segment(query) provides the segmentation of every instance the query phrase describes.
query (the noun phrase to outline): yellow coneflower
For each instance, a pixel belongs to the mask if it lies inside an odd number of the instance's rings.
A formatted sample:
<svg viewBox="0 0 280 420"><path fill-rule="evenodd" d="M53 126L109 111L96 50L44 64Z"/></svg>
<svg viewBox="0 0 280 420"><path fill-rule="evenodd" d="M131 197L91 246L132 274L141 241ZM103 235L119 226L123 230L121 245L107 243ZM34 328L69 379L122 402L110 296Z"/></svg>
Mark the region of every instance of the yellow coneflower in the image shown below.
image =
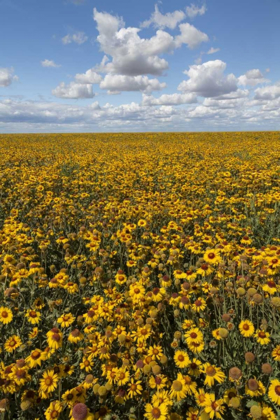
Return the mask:
<svg viewBox="0 0 280 420"><path fill-rule="evenodd" d="M153 361L157 359L160 360L163 355L163 350L161 346L159 345L152 345L154 346L150 346L148 352L148 356L151 356Z"/></svg>
<svg viewBox="0 0 280 420"><path fill-rule="evenodd" d="M17 385L21 386L30 381L31 379L31 377L29 373L28 374L28 370L27 366L22 367L14 366L12 369L11 376Z"/></svg>
<svg viewBox="0 0 280 420"><path fill-rule="evenodd" d="M39 323L41 319L41 315L39 311L32 310L28 310L25 315L26 319L27 317L28 322L32 324L33 325L35 325Z"/></svg>
<svg viewBox="0 0 280 420"><path fill-rule="evenodd" d="M83 341L84 336L81 332L81 331L77 329L73 329L75 330L71 331L68 337L68 341L72 343L77 343L81 341L82 339Z"/></svg>
<svg viewBox="0 0 280 420"><path fill-rule="evenodd" d="M84 356L82 362L80 364L80 369L87 371L85 372L90 372L92 369L92 365L93 367L94 363L91 357L88 358Z"/></svg>
<svg viewBox="0 0 280 420"><path fill-rule="evenodd" d="M4 345L5 350L10 353L14 351L16 349L22 345L22 342L19 336L15 335L9 337L6 341Z"/></svg>
<svg viewBox="0 0 280 420"><path fill-rule="evenodd" d="M275 379L270 382L269 390L268 391L268 395L271 401L279 406L280 406L280 381L276 379Z"/></svg>
<svg viewBox="0 0 280 420"><path fill-rule="evenodd" d="M187 412L186 413L186 420L198 420L199 418L199 411L201 411L197 408L189 408Z"/></svg>
<svg viewBox="0 0 280 420"><path fill-rule="evenodd" d="M181 368L185 368L190 364L190 360L188 355L185 351L179 350L177 350L174 355L174 360L177 367Z"/></svg>
<svg viewBox="0 0 280 420"><path fill-rule="evenodd" d="M226 377L224 373L222 372L221 368L214 366L216 365L212 365L208 362L204 364L203 368L203 372L205 375L205 379L204 384L210 387L212 387L216 381L219 383L225 382L224 381Z"/></svg>
<svg viewBox="0 0 280 420"><path fill-rule="evenodd" d="M76 392L75 387L74 389L68 390L62 395L62 400L66 403L69 408L73 407L73 406L76 401Z"/></svg>
<svg viewBox="0 0 280 420"><path fill-rule="evenodd" d="M57 374L55 374L53 370L48 370L43 373L43 377L44 378L40 379L40 389L44 392L42 393L48 394L52 392L56 389L58 382L59 379Z"/></svg>
<svg viewBox="0 0 280 420"><path fill-rule="evenodd" d="M61 326L62 328L66 328L70 326L75 320L75 318L71 313L67 313L60 316L57 321Z"/></svg>
<svg viewBox="0 0 280 420"><path fill-rule="evenodd" d="M222 260L221 256L217 249L209 249L211 250L207 250L204 254L203 257L206 262L214 265L220 263Z"/></svg>
<svg viewBox="0 0 280 420"><path fill-rule="evenodd" d="M37 337L37 336L39 332L38 327L34 327L32 331L28 334L29 339L31 339L31 340Z"/></svg>
<svg viewBox="0 0 280 420"><path fill-rule="evenodd" d="M245 337L251 337L254 333L254 326L252 322L248 320L245 320L240 322L239 327L240 333Z"/></svg>
<svg viewBox="0 0 280 420"><path fill-rule="evenodd" d="M211 393L211 394L206 393L208 394L205 394L205 400L203 404L204 409L203 413L207 414L208 415L208 419L212 419L216 418L220 419L224 419L224 414L225 408L223 405L223 399L216 400L215 398L215 394ZM207 419L207 417L202 415L202 419Z"/></svg>
<svg viewBox="0 0 280 420"><path fill-rule="evenodd" d="M52 401L49 406L45 412L45 414L46 420L57 420L59 417L63 409L63 404L59 401L55 400L57 401Z"/></svg>
<svg viewBox="0 0 280 420"><path fill-rule="evenodd" d="M188 367L188 373L193 376L197 376L196 377L200 376L200 375L202 371L202 362L199 360L195 358L190 362L190 363Z"/></svg>
<svg viewBox="0 0 280 420"><path fill-rule="evenodd" d="M175 401L180 401L186 397L187 391L186 387L185 386L183 376L180 374L178 374L177 379L173 381L170 391L170 396L171 398L177 400Z"/></svg>
<svg viewBox="0 0 280 420"><path fill-rule="evenodd" d="M195 395L197 391L196 392L197 384L194 380L193 382L192 378L188 375L184 375L183 378L184 383L184 387L187 393L187 394L191 395L191 394Z"/></svg>
<svg viewBox="0 0 280 420"><path fill-rule="evenodd" d="M146 404L145 408L145 412L144 417L145 417L149 420L166 420L168 412L168 409L165 403L160 404L159 402L155 402L152 404Z"/></svg>
<svg viewBox="0 0 280 420"><path fill-rule="evenodd" d="M26 362L30 368L36 367L37 366L41 366L42 361L45 360L45 355L43 351L39 349L36 349L31 352L31 354L26 358Z"/></svg>
<svg viewBox="0 0 280 420"><path fill-rule="evenodd" d="M116 381L118 386L122 386L129 382L130 376L129 371L123 368L119 368L116 374Z"/></svg>
<svg viewBox="0 0 280 420"><path fill-rule="evenodd" d="M12 310L6 307L0 307L0 322L6 325L13 321L13 315Z"/></svg>
<svg viewBox="0 0 280 420"><path fill-rule="evenodd" d="M255 334L254 337L258 340L256 341L262 345L267 345L270 341L270 334L268 332L261 330L258 329Z"/></svg>
<svg viewBox="0 0 280 420"><path fill-rule="evenodd" d="M131 378L130 382L128 385L128 398L133 398L142 393L143 389L141 385L141 381L140 380L135 382L133 378Z"/></svg>
<svg viewBox="0 0 280 420"><path fill-rule="evenodd" d="M192 305L193 312L194 311L198 313L204 311L206 307L206 302L203 298L199 298L197 299L196 299Z"/></svg>
<svg viewBox="0 0 280 420"><path fill-rule="evenodd" d="M56 350L60 347L62 346L62 333L58 328L54 327L52 330L47 333L47 338L48 346L52 349Z"/></svg>
<svg viewBox="0 0 280 420"><path fill-rule="evenodd" d="M149 380L149 386L153 389L161 390L162 389L166 387L167 382L168 378L165 376L161 374L154 376L152 375Z"/></svg>

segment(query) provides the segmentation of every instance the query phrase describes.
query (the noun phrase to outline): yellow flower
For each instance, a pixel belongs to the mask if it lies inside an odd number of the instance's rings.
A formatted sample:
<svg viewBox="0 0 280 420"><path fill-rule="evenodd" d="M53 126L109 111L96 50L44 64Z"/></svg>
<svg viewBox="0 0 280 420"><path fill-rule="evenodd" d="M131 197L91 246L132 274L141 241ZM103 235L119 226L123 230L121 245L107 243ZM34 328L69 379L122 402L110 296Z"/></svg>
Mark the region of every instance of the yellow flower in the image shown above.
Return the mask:
<svg viewBox="0 0 280 420"><path fill-rule="evenodd" d="M188 355L185 351L179 350L177 350L174 355L174 360L177 367L181 368L185 368L190 364L190 360Z"/></svg>
<svg viewBox="0 0 280 420"><path fill-rule="evenodd" d="M257 333L253 336L258 340L256 341L262 345L267 345L270 341L270 334L268 332L261 330L258 329L256 332Z"/></svg>
<svg viewBox="0 0 280 420"><path fill-rule="evenodd" d="M126 369L122 368L119 368L116 375L116 381L118 386L120 386L124 385L128 382L129 382L130 377L129 373Z"/></svg>
<svg viewBox="0 0 280 420"><path fill-rule="evenodd" d="M29 322L33 325L37 324L39 323L41 319L41 315L39 311L32 310L28 310L25 315L28 321Z"/></svg>
<svg viewBox="0 0 280 420"><path fill-rule="evenodd" d="M60 330L58 328L54 327L52 330L47 333L47 337L48 345L51 349L57 350L58 348L62 347L62 334Z"/></svg>
<svg viewBox="0 0 280 420"><path fill-rule="evenodd" d="M73 329L75 330L71 331L68 337L68 341L72 343L77 343L81 341L82 339L83 341L84 335L77 329Z"/></svg>
<svg viewBox="0 0 280 420"><path fill-rule="evenodd" d="M14 351L14 350L22 345L22 342L19 336L15 335L9 337L6 341L4 345L5 350L10 353Z"/></svg>
<svg viewBox="0 0 280 420"><path fill-rule="evenodd" d="M44 360L46 360L45 355L43 351L39 349L36 349L31 352L31 354L26 358L26 362L30 368L36 367L37 366L41 366L41 362Z"/></svg>
<svg viewBox="0 0 280 420"><path fill-rule="evenodd" d="M44 378L40 379L40 387L41 391L45 394L48 394L52 392L56 389L58 381L58 379L59 379L57 374L55 374L53 370L48 370L43 373L43 377Z"/></svg>
<svg viewBox="0 0 280 420"><path fill-rule="evenodd" d="M240 322L239 327L240 333L245 337L250 337L254 334L254 330L255 330L253 325L251 321L247 320L245 320Z"/></svg>
<svg viewBox="0 0 280 420"><path fill-rule="evenodd" d="M168 410L166 404L164 403L160 404L159 402L156 402L152 404L146 404L145 408L145 412L144 416L149 420L165 420L167 417Z"/></svg>
<svg viewBox="0 0 280 420"><path fill-rule="evenodd" d="M278 345L274 348L276 349L273 349L272 353L272 357L275 359L273 360L280 361L280 345Z"/></svg>
<svg viewBox="0 0 280 420"><path fill-rule="evenodd" d="M222 261L222 257L221 259L220 254L217 249L211 249L206 251L203 257L206 262L214 265L219 263Z"/></svg>
<svg viewBox="0 0 280 420"><path fill-rule="evenodd" d="M187 389L186 389L183 377L181 374L178 374L177 379L174 381L173 382L170 391L170 397L178 402L185 398L187 393Z"/></svg>
<svg viewBox="0 0 280 420"><path fill-rule="evenodd" d="M204 410L201 416L201 420L205 420L217 418L220 419L224 419L223 415L225 410L225 407L223 407L223 401L222 399L216 400L215 398L215 394L210 393L212 394L206 394L205 396L205 400L203 404Z"/></svg>
<svg viewBox="0 0 280 420"><path fill-rule="evenodd" d="M49 406L45 412L45 414L46 420L57 420L59 417L63 409L63 406L61 402L59 401L52 401Z"/></svg>
<svg viewBox="0 0 280 420"><path fill-rule="evenodd" d="M225 382L224 381L226 377L224 373L222 372L221 368L214 366L216 365L212 365L208 362L204 364L203 369L204 374L206 375L205 378L204 384L210 387L214 386L215 380L219 383Z"/></svg>
<svg viewBox="0 0 280 420"><path fill-rule="evenodd" d="M160 390L166 387L167 379L168 378L161 374L154 376L152 375L149 380L149 386L153 389L155 389Z"/></svg>
<svg viewBox="0 0 280 420"><path fill-rule="evenodd" d="M57 321L61 326L62 328L66 328L70 326L75 320L75 317L70 313L66 313L68 314L64 314L59 317Z"/></svg>
<svg viewBox="0 0 280 420"><path fill-rule="evenodd" d="M275 379L270 382L269 390L268 391L268 395L271 401L279 406L280 406L280 381L276 379Z"/></svg>
<svg viewBox="0 0 280 420"><path fill-rule="evenodd" d="M188 367L188 373L193 376L197 376L196 377L200 376L201 372L202 362L199 360L195 358L190 362L190 363Z"/></svg>
<svg viewBox="0 0 280 420"><path fill-rule="evenodd" d="M199 298L197 299L196 299L192 305L193 312L194 311L198 313L205 310L206 306L206 302L203 298Z"/></svg>
<svg viewBox="0 0 280 420"><path fill-rule="evenodd" d="M128 398L131 398L136 397L136 396L141 394L143 390L142 386L141 385L141 381L136 381L136 383L132 377L131 380L129 384L128 385Z"/></svg>
<svg viewBox="0 0 280 420"><path fill-rule="evenodd" d="M151 356L153 361L157 359L160 360L163 355L163 351L161 346L157 345L153 345L155 346L150 346L148 352L148 356Z"/></svg>
<svg viewBox="0 0 280 420"><path fill-rule="evenodd" d="M0 322L2 322L4 324L9 324L13 319L13 315L12 310L6 307L0 307Z"/></svg>

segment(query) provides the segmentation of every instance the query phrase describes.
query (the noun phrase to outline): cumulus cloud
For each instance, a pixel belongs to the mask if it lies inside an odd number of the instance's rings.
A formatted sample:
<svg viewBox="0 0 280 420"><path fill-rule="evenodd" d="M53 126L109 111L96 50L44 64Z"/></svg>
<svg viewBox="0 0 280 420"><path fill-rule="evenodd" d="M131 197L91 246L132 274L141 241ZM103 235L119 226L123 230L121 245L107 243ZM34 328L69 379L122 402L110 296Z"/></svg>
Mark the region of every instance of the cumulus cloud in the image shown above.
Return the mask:
<svg viewBox="0 0 280 420"><path fill-rule="evenodd" d="M181 34L177 36L175 41L178 46L181 46L181 44L187 44L190 49L193 49L197 47L203 42L207 42L209 39L207 35L196 28L192 25L188 23L183 23L185 24L180 24L179 27Z"/></svg>
<svg viewBox="0 0 280 420"><path fill-rule="evenodd" d="M187 6L186 8L186 12L188 17L193 18L197 16L197 15L201 15L205 14L206 10L207 10L205 5L199 7L193 4L190 5L192 6Z"/></svg>
<svg viewBox="0 0 280 420"><path fill-rule="evenodd" d="M80 74L76 74L75 79L76 82L82 84L97 84L101 82L102 80L102 76L94 71L94 69L89 69L84 73Z"/></svg>
<svg viewBox="0 0 280 420"><path fill-rule="evenodd" d="M14 75L13 76L14 70L11 66L11 68L6 68L0 67L0 87L6 87L12 84L13 81L17 81L18 80L18 76Z"/></svg>
<svg viewBox="0 0 280 420"><path fill-rule="evenodd" d="M272 101L260 101L254 100L252 104L245 98L246 92L241 90L217 97L204 99L204 103L190 104L183 107L175 106L169 102L178 102L178 97L170 95L166 98L159 101L158 106L147 106L133 102L115 106L108 103L101 107L97 101L85 106L76 104L8 99L0 100L0 131L4 132L57 131L102 131L106 130L111 131L146 131L150 130L161 131L175 130L184 131L200 131L220 128L224 131L231 127L235 129L276 129L280 116L279 98ZM245 100L233 106L226 102L241 99Z"/></svg>
<svg viewBox="0 0 280 420"><path fill-rule="evenodd" d="M183 73L190 77L188 80L180 83L177 89L184 92L191 92L195 93L200 96L207 97L213 97L233 92L237 90L237 79L233 74L223 75L226 68L226 63L220 60L215 60L213 61L209 61L199 65L191 65L189 69Z"/></svg>
<svg viewBox="0 0 280 420"><path fill-rule="evenodd" d="M255 91L255 96L253 97L257 100L272 100L276 99L280 97L280 81L279 83L261 88L257 88Z"/></svg>
<svg viewBox="0 0 280 420"><path fill-rule="evenodd" d="M46 60L42 60L41 63L41 65L44 67L48 67L57 68L62 66L58 64L57 64L52 60L44 59Z"/></svg>
<svg viewBox="0 0 280 420"><path fill-rule="evenodd" d="M106 54L106 58L97 69L106 73L120 74L129 76L133 76L149 74L154 75L161 75L168 67L168 62L159 55L170 52L179 47L183 44L187 44L191 49L197 46L202 42L208 40L207 35L201 32L191 25L180 25L180 35L174 37L161 29L157 30L155 35L150 38L146 39L139 36L140 29L132 27L125 28L122 18L98 11L95 8L93 17L97 24L97 29L99 33L97 40L100 45L100 49ZM108 56L112 56L112 61L108 60Z"/></svg>
<svg viewBox="0 0 280 420"><path fill-rule="evenodd" d="M158 91L166 87L166 83L161 83L156 79L150 79L146 76L133 76L119 75L107 74L100 84L100 89L109 89L110 93L114 92L129 91L140 91L149 93L153 91Z"/></svg>
<svg viewBox="0 0 280 420"><path fill-rule="evenodd" d="M165 94L161 95L158 99L150 95L146 95L144 94L142 98L142 105L145 106L150 106L163 105L167 106L174 105L189 104L196 103L197 101L196 95L192 93L184 94L175 93L173 94Z"/></svg>
<svg viewBox="0 0 280 420"><path fill-rule="evenodd" d="M95 95L92 88L92 84L85 84L73 82L67 85L63 82L61 82L56 88L52 90L52 94L57 97L67 99L93 98Z"/></svg>
<svg viewBox="0 0 280 420"><path fill-rule="evenodd" d="M84 43L88 40L88 37L84 32L80 31L79 31L72 34L68 34L62 38L62 42L64 45L72 43L72 42L80 45Z"/></svg>
<svg viewBox="0 0 280 420"><path fill-rule="evenodd" d="M207 52L208 55L210 55L220 51L220 48L217 48L211 47Z"/></svg>
<svg viewBox="0 0 280 420"><path fill-rule="evenodd" d="M249 95L249 91L248 90L244 90L238 89L237 91L233 92L213 98L205 98L202 105L207 107L216 108L227 109L239 107L243 106L246 102Z"/></svg>
<svg viewBox="0 0 280 420"><path fill-rule="evenodd" d="M263 75L259 69L253 69L248 71L243 75L241 75L238 79L238 84L245 86L249 85L250 86L255 86L258 84L267 83L270 81L267 79L265 79Z"/></svg>
<svg viewBox="0 0 280 420"><path fill-rule="evenodd" d="M153 24L154 27L157 28L163 29L166 27L170 29L175 29L178 23L185 19L186 15L183 11L179 10L177 10L173 12L169 12L165 14L162 14L159 10L158 5L155 5L155 10L152 14L149 20L144 21L141 25L141 27L148 27Z"/></svg>

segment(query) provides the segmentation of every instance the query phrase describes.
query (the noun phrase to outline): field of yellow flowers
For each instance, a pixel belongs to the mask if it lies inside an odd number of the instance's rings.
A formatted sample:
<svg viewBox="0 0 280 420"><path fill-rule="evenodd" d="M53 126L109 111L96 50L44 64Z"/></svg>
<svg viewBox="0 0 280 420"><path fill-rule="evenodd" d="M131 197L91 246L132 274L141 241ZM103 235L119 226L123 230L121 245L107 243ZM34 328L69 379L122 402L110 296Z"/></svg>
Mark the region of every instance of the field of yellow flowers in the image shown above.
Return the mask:
<svg viewBox="0 0 280 420"><path fill-rule="evenodd" d="M280 132L252 133L188 133L0 135L0 419L140 420L280 419Z"/></svg>

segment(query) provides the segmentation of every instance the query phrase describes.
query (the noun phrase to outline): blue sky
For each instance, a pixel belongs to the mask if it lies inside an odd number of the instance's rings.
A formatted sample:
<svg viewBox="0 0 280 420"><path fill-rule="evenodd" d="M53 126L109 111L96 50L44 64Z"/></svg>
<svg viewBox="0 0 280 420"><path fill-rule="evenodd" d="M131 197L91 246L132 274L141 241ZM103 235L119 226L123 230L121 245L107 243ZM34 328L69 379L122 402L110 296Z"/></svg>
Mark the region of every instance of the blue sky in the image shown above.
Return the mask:
<svg viewBox="0 0 280 420"><path fill-rule="evenodd" d="M155 3L148 1L124 0L120 2L93 0L0 0L0 132L68 132L109 131L193 131L244 130L279 130L280 112L280 22L280 0L250 0L162 1Z"/></svg>

